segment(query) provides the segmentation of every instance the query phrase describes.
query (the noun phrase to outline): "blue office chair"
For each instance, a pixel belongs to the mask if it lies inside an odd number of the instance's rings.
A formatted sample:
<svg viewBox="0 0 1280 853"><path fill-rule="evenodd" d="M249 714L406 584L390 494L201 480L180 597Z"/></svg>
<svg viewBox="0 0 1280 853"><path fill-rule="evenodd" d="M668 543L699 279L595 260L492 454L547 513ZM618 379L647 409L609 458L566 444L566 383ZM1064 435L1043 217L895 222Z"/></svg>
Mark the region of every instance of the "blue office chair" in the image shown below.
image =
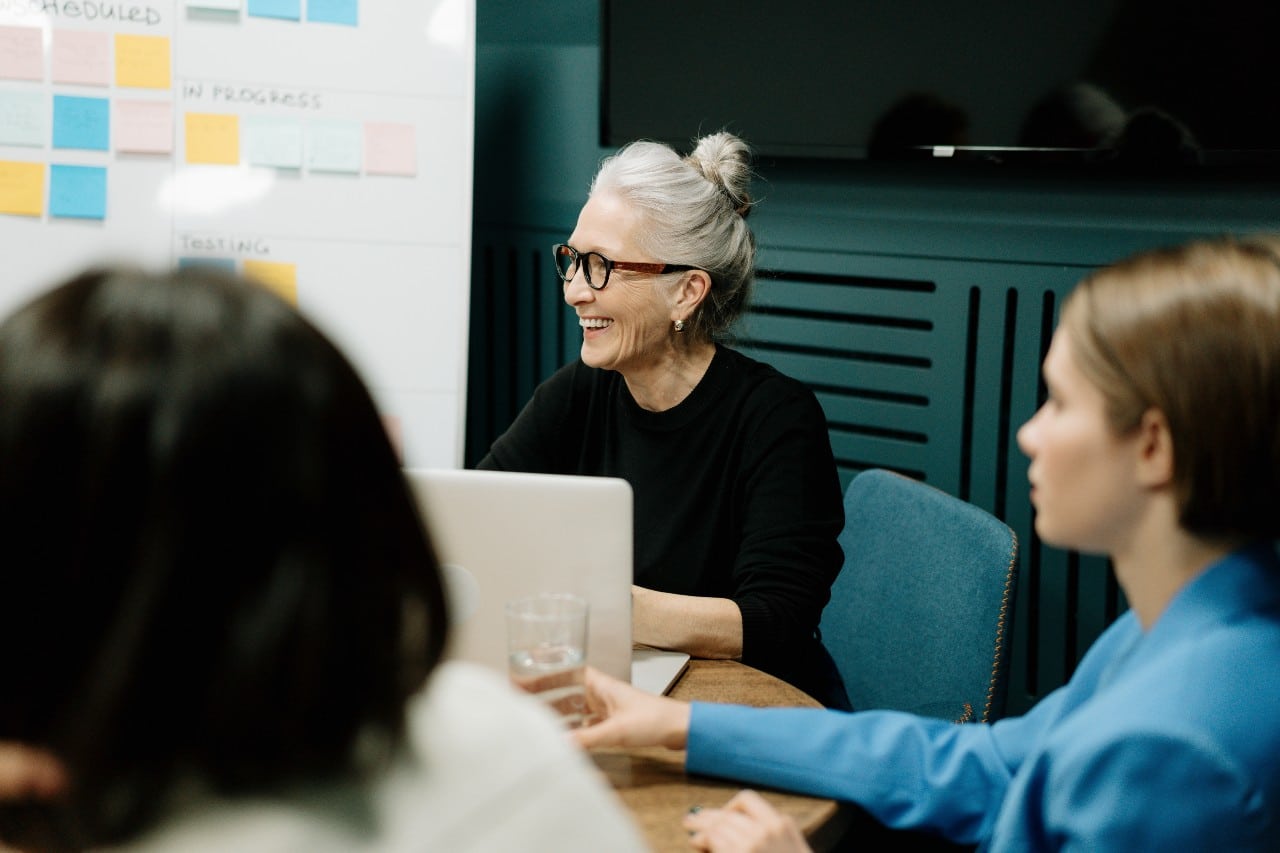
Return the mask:
<svg viewBox="0 0 1280 853"><path fill-rule="evenodd" d="M822 641L835 659L854 709L896 709L963 722L996 720L1004 713L1011 628L1018 566L1018 539L1012 530L987 512L930 486L884 470L872 469L855 476L844 496L846 523L840 539L846 558L821 619Z"/></svg>

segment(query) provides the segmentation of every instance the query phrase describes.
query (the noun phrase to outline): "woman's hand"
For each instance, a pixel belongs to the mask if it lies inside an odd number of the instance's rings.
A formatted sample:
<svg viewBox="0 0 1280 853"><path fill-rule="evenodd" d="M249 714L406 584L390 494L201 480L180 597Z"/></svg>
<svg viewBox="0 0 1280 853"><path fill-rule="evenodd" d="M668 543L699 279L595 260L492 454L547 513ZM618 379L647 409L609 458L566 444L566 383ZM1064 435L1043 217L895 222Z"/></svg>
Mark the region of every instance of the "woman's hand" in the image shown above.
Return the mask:
<svg viewBox="0 0 1280 853"><path fill-rule="evenodd" d="M695 849L715 853L739 853L746 850L755 853L798 853L811 850L793 819L780 813L755 791L742 790L719 809L702 810L688 815L682 823L691 832L690 843Z"/></svg>
<svg viewBox="0 0 1280 853"><path fill-rule="evenodd" d="M648 693L587 666L585 676L585 687L589 713L596 721L587 727L573 730L572 735L579 745L585 748L650 746L659 745L674 749L686 748L691 708L688 703Z"/></svg>
<svg viewBox="0 0 1280 853"><path fill-rule="evenodd" d="M0 801L30 798L45 799L56 797L64 791L67 783L64 770L59 762L49 753L13 742L0 742Z"/></svg>

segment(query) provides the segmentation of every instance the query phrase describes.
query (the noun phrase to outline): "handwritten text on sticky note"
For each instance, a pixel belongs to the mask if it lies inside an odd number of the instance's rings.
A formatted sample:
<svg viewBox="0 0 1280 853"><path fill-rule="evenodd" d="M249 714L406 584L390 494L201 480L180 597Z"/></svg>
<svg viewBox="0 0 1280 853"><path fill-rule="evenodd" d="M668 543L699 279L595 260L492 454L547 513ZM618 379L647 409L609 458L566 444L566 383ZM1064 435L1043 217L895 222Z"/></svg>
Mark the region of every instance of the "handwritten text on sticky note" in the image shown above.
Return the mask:
<svg viewBox="0 0 1280 853"><path fill-rule="evenodd" d="M50 188L49 211L51 216L90 219L104 219L106 215L107 199L107 170L103 167L53 164L50 168Z"/></svg>
<svg viewBox="0 0 1280 853"><path fill-rule="evenodd" d="M109 146L109 100L104 98L53 95L53 147L106 151Z"/></svg>
<svg viewBox="0 0 1280 853"><path fill-rule="evenodd" d="M416 134L414 125L383 122L365 122L364 157L365 170L367 174L412 176L416 174Z"/></svg>
<svg viewBox="0 0 1280 853"><path fill-rule="evenodd" d="M115 149L120 152L133 153L162 154L172 153L173 147L173 110L171 101L119 99L115 103Z"/></svg>
<svg viewBox="0 0 1280 853"><path fill-rule="evenodd" d="M296 119L271 116L251 115L244 118L245 158L248 164L290 169L300 169L302 165L303 135L301 122Z"/></svg>
<svg viewBox="0 0 1280 853"><path fill-rule="evenodd" d="M43 147L47 136L46 113L47 96L38 92L15 92L0 90L0 145Z"/></svg>
<svg viewBox="0 0 1280 853"><path fill-rule="evenodd" d="M361 168L362 160L363 126L358 122L338 119L313 120L308 126L306 152L308 169L313 171L358 174Z"/></svg>
<svg viewBox="0 0 1280 853"><path fill-rule="evenodd" d="M43 163L34 163L0 160L0 214L39 216L43 213L45 167Z"/></svg>
<svg viewBox="0 0 1280 853"><path fill-rule="evenodd" d="M239 163L239 124L237 115L186 113L184 122L186 162L191 163L234 165Z"/></svg>
<svg viewBox="0 0 1280 853"><path fill-rule="evenodd" d="M115 34L116 62L116 84L123 87L168 89L171 84L171 59L169 38L161 36L148 36Z"/></svg>
<svg viewBox="0 0 1280 853"><path fill-rule="evenodd" d="M22 80L43 80L43 49L41 29L34 27L0 26L0 78Z"/></svg>
<svg viewBox="0 0 1280 853"><path fill-rule="evenodd" d="M108 33L97 31L54 29L52 40L52 81L58 83L107 87L111 82L111 41Z"/></svg>

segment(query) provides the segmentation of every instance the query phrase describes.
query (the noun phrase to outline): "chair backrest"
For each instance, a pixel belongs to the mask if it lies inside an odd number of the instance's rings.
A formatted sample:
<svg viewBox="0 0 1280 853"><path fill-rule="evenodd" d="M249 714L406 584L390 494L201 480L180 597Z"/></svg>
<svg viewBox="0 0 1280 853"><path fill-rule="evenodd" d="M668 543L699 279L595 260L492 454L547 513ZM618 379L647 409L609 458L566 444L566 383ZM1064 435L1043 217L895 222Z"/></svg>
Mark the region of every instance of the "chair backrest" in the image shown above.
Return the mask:
<svg viewBox="0 0 1280 853"><path fill-rule="evenodd" d="M1007 690L1008 658L1018 564L1018 539L1012 530L989 513L930 486L884 470L872 469L858 474L849 485L844 498L846 521L840 540L846 558L821 619L822 640L836 661L854 709L895 709L959 721L993 721L1003 715Z"/></svg>

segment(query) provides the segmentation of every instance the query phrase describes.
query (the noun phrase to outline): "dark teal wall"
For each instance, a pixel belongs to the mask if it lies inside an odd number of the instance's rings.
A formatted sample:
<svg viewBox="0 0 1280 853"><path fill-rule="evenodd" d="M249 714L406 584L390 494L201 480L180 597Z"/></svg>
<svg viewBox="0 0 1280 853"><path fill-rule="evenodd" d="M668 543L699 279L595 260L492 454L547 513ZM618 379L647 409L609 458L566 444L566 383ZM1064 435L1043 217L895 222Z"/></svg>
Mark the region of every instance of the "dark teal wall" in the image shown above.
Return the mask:
<svg viewBox="0 0 1280 853"><path fill-rule="evenodd" d="M1280 191L1278 185L1204 180L1189 183L1132 179L1121 182L1000 170L915 169L762 162L756 195L764 201L751 217L762 247L757 309L743 323L742 347L813 386L825 408L843 480L871 465L901 469L996 513L1017 530L1024 548L1013 649L1012 710L1020 710L1068 677L1079 655L1122 605L1101 561L1044 547L1035 539L1025 487L1025 468L1012 434L1037 405L1039 365L1060 299L1086 270L1139 249L1203 234L1280 229ZM475 213L467 462L473 463L525 402L536 383L577 351L577 329L568 325L545 248L570 233L599 159L608 152L598 146L599 10L591 0L550 3L478 0Z"/></svg>

